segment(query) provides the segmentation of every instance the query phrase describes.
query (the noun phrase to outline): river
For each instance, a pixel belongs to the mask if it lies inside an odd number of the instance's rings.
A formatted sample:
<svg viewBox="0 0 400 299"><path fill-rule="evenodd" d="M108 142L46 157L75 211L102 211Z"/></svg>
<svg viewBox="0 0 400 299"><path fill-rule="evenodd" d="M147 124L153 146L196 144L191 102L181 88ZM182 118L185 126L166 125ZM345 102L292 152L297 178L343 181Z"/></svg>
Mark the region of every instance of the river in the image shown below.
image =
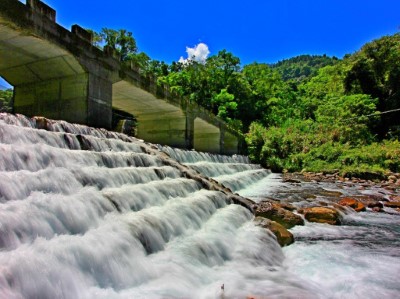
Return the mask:
<svg viewBox="0 0 400 299"><path fill-rule="evenodd" d="M399 272L398 215L380 214L363 215L357 214L346 216L346 225L339 227L310 224L292 229L296 237L296 243L282 250L270 232L254 224L252 214L244 207L230 203L229 198L223 192L204 189L199 182L186 177L183 172L165 163L160 155L149 154L146 148L156 148L191 168L215 179L238 193L257 200L284 187L279 177L239 156L228 157L154 146L124 135L61 122L47 121L47 130L39 130L40 125L37 120L0 113L0 298L265 298L391 298L400 292L396 280Z"/></svg>

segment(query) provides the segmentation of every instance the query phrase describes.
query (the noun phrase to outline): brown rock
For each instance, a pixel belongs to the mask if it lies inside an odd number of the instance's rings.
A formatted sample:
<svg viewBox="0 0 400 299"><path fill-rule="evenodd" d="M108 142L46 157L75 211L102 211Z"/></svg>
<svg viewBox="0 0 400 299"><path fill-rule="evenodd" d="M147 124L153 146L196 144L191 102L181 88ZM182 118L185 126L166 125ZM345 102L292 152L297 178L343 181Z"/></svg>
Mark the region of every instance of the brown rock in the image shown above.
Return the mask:
<svg viewBox="0 0 400 299"><path fill-rule="evenodd" d="M256 217L255 222L256 220L257 224L267 229L268 229L276 236L277 240L281 247L287 246L293 243L294 243L294 238L292 233L290 232L284 227L278 223L274 221L260 217Z"/></svg>
<svg viewBox="0 0 400 299"><path fill-rule="evenodd" d="M318 194L322 196L329 197L339 197L343 195L340 191L335 191L325 190L326 189L319 191Z"/></svg>
<svg viewBox="0 0 400 299"><path fill-rule="evenodd" d="M344 206L348 206L352 208L357 212L365 211L366 209L364 204L360 202L353 198L346 197L346 198L341 199L339 202L340 205Z"/></svg>
<svg viewBox="0 0 400 299"><path fill-rule="evenodd" d="M373 207L372 210L374 212L382 212L383 211L381 207Z"/></svg>
<svg viewBox="0 0 400 299"><path fill-rule="evenodd" d="M38 129L42 129L47 130L48 128L48 120L44 117L36 116L32 118L36 121L36 128Z"/></svg>
<svg viewBox="0 0 400 299"><path fill-rule="evenodd" d="M281 207L279 204L267 202L260 202L255 210L255 216L263 217L277 222L286 228L291 228L296 225L304 225L304 221L302 217L296 214Z"/></svg>
<svg viewBox="0 0 400 299"><path fill-rule="evenodd" d="M385 202L384 205L386 207L388 207L396 209L396 208L400 208L400 202L391 201L389 202Z"/></svg>
<svg viewBox="0 0 400 299"><path fill-rule="evenodd" d="M283 181L289 183L300 184L301 182L300 180L292 178L286 178L288 179L284 179Z"/></svg>
<svg viewBox="0 0 400 299"><path fill-rule="evenodd" d="M310 222L325 223L333 225L340 225L341 223L340 215L338 211L333 208L327 207L312 207L310 208L306 208L303 210L305 218Z"/></svg>
<svg viewBox="0 0 400 299"><path fill-rule="evenodd" d="M391 201L398 202L400 202L400 196L393 196L392 198L391 196Z"/></svg>

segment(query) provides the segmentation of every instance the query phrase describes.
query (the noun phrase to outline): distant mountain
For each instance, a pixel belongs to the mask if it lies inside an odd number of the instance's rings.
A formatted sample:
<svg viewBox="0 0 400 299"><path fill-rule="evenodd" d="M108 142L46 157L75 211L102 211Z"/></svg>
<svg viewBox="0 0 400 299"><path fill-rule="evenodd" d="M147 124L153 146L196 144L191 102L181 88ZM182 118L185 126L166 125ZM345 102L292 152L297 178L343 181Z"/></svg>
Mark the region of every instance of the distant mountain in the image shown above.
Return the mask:
<svg viewBox="0 0 400 299"><path fill-rule="evenodd" d="M324 55L301 55L289 59L283 60L271 65L271 67L277 70L281 74L284 81L293 80L297 82L300 82L309 78L316 75L319 69L328 65L332 65L338 62L340 60L335 57L331 57Z"/></svg>

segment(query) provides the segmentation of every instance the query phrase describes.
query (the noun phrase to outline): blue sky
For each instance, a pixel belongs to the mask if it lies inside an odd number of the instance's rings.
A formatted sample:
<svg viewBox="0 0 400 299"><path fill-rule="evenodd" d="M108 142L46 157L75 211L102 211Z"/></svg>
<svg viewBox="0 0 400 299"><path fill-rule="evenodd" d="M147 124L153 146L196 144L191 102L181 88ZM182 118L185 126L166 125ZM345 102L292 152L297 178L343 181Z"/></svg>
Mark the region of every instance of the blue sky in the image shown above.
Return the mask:
<svg viewBox="0 0 400 299"><path fill-rule="evenodd" d="M400 1L396 0L363 1L341 0L330 1L312 0L257 0L231 1L203 0L194 1L162 0L114 0L110 1L74 0L47 0L46 3L57 10L57 19L60 24L67 28L76 23L83 27L99 31L104 27L116 29L123 28L133 32L140 50L145 52L152 58L168 62L177 61L182 56L186 56L186 47L193 47L201 42L209 46L210 55L216 54L219 50L226 49L240 58L244 65L255 61L271 63L301 54L325 54L341 58L344 54L356 52L364 43L387 34L393 34L400 29Z"/></svg>
<svg viewBox="0 0 400 299"><path fill-rule="evenodd" d="M75 24L98 31L104 27L116 29L126 29L132 32L137 42L140 51L147 53L151 58L167 62L178 61L181 56L187 58L186 47L192 48L201 42L208 46L211 55L217 54L219 50L226 49L241 59L242 65L256 61L270 63L302 54L325 54L341 58L344 54L355 52L365 43L383 35L392 34L400 30L400 0L363 1L341 0L330 1L314 0L257 0L228 1L206 0L191 1L165 0L110 0L106 1L92 0L47 0L43 2L57 10L57 22L68 29Z"/></svg>

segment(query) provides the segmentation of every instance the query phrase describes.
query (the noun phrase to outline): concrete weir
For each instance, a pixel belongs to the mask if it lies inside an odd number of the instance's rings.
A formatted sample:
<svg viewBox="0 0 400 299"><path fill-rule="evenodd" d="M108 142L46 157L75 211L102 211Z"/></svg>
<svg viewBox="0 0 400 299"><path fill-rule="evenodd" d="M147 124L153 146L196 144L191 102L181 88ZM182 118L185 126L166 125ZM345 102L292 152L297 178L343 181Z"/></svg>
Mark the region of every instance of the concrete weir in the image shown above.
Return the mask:
<svg viewBox="0 0 400 299"><path fill-rule="evenodd" d="M227 127L225 123L207 111L170 93L167 87L158 86L152 78L143 77L129 65L120 62L112 51L102 51L91 44L92 35L78 25L72 25L71 32L56 23L56 11L39 0L27 0L26 5L17 0L0 0L0 75L14 86L14 112L32 116L38 115L112 130L112 107L133 115L138 119L137 136L145 141L182 148L216 153L229 154L239 153L239 136Z"/></svg>

